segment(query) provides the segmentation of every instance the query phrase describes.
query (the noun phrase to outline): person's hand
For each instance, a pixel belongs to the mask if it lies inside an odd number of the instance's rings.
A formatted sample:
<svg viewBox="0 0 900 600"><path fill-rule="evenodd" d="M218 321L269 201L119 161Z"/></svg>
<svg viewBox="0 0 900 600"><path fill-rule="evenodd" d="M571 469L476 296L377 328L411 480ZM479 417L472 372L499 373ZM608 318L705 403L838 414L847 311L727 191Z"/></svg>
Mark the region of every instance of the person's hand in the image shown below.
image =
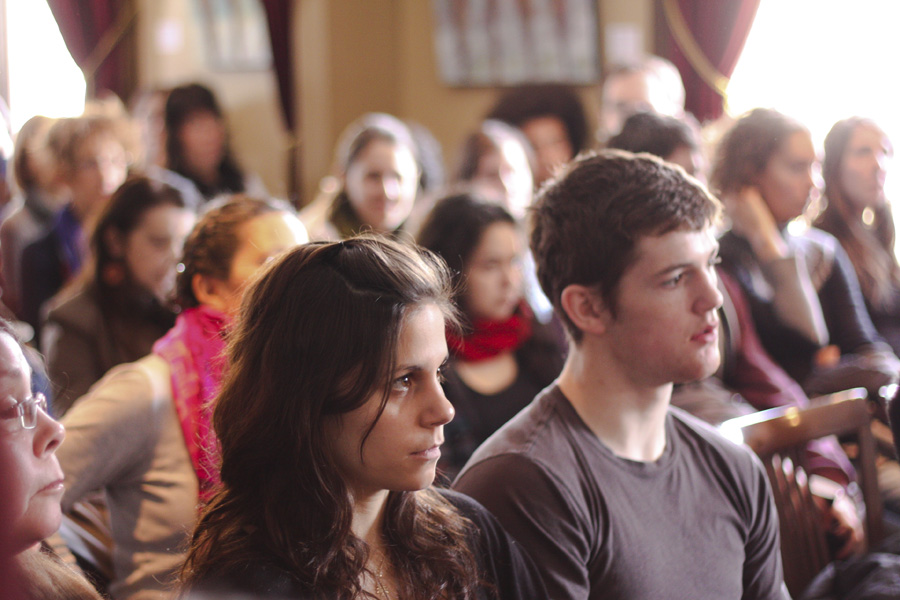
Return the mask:
<svg viewBox="0 0 900 600"><path fill-rule="evenodd" d="M817 506L820 510L820 516L829 543L829 547L833 554L832 559L842 559L847 558L859 552L862 548L864 537L863 525L852 497L840 488L833 498L824 498L817 495L813 496Z"/></svg>
<svg viewBox="0 0 900 600"><path fill-rule="evenodd" d="M764 262L787 256L787 247L781 235L774 218L758 189L754 186L745 186L739 192L725 195L722 199L727 213L732 221L732 230L738 235L748 240L758 258Z"/></svg>

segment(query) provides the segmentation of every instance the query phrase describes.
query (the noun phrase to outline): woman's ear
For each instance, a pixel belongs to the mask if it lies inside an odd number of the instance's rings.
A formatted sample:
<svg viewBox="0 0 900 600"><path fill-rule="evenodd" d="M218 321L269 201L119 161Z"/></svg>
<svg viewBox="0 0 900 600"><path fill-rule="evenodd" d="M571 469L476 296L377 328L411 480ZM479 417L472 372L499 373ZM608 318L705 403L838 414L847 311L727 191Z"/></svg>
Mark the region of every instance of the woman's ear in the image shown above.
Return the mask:
<svg viewBox="0 0 900 600"><path fill-rule="evenodd" d="M103 239L111 256L120 259L124 257L125 251L125 237L119 230L114 227L110 227L104 232Z"/></svg>
<svg viewBox="0 0 900 600"><path fill-rule="evenodd" d="M228 306L228 298L230 292L225 282L217 278L206 276L198 273L193 275L191 282L192 291L199 304L211 307L224 312Z"/></svg>
<svg viewBox="0 0 900 600"><path fill-rule="evenodd" d="M563 289L561 296L561 306L572 323L580 330L587 334L601 335L605 332L612 317L611 313L602 299L599 292L589 287L577 284L572 284Z"/></svg>

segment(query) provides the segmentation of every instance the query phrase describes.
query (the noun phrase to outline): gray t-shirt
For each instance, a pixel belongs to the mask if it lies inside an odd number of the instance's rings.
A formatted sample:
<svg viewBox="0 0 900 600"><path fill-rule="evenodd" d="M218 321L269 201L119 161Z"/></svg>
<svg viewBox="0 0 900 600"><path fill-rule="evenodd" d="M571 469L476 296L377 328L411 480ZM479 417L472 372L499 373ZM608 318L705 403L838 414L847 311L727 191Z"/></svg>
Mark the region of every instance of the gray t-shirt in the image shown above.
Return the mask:
<svg viewBox="0 0 900 600"><path fill-rule="evenodd" d="M452 486L476 499L494 513L506 530L524 546L539 567L552 599L660 599L711 600L784 598L777 515L762 465L750 451L725 439L708 426L672 407L666 419L666 449L656 462L637 462L618 457L589 429L556 385L545 390L526 408L478 449Z"/></svg>

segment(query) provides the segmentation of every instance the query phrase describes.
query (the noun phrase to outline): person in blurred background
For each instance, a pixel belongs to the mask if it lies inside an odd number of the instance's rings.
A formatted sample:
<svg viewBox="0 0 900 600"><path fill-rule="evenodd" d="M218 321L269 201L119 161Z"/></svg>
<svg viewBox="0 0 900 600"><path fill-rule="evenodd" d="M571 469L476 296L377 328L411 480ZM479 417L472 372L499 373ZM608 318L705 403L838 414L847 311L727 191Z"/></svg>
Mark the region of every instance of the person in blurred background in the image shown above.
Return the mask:
<svg viewBox="0 0 900 600"><path fill-rule="evenodd" d="M50 378L54 388L52 403L53 414L59 417L114 365L137 360L149 353L154 342L174 325L176 312L172 303L177 263L181 255L183 242L194 223L195 215L185 204L177 190L154 180L137 176L128 180L118 189L101 215L91 236L91 260L77 282L57 295L48 305L48 315L42 329L42 347L47 357Z"/></svg>
<svg viewBox="0 0 900 600"><path fill-rule="evenodd" d="M365 231L391 235L400 233L412 211L418 197L420 172L414 139L405 124L391 115L380 113L369 113L347 127L337 146L337 161L340 172L340 184L335 196L322 196L300 214L313 240L331 240L344 239Z"/></svg>
<svg viewBox="0 0 900 600"><path fill-rule="evenodd" d="M165 164L170 174L164 178L165 182L179 189L189 204L201 204L219 195L243 192L264 198L267 194L260 179L254 175L248 175L240 168L231 152L224 115L214 94L209 88L197 83L173 87L166 100L164 114L165 136Z"/></svg>
<svg viewBox="0 0 900 600"><path fill-rule="evenodd" d="M524 297L523 257L526 251L518 222L502 206L484 201L474 194L463 193L444 198L437 203L417 238L419 244L443 257L452 270L455 294L454 299L461 312L463 327L461 335L448 330L447 337L452 359L445 371L444 391L456 410L456 418L445 427L445 444L439 468L450 480L460 470L476 448L527 404L558 375L563 363L565 351L550 328L537 321Z"/></svg>
<svg viewBox="0 0 900 600"><path fill-rule="evenodd" d="M824 193L826 207L816 220L816 226L837 238L853 264L868 311L879 333L892 347L895 353L900 353L900 270L895 253L895 226L891 205L885 195L884 184L893 154L893 146L883 131L874 121L858 117L853 117L836 122L825 139L825 154L823 163Z"/></svg>
<svg viewBox="0 0 900 600"><path fill-rule="evenodd" d="M582 103L576 92L570 87L554 84L535 84L515 87L503 95L489 112L486 118L503 121L520 129L525 135L533 149L535 157L534 182L536 187L549 178L558 167L569 161L579 152L587 148L589 139L587 121Z"/></svg>
<svg viewBox="0 0 900 600"><path fill-rule="evenodd" d="M682 167L690 175L694 176L702 182L706 183L705 162L701 149L696 122L692 123L685 117L679 118L648 112L640 112L632 115L626 119L621 131L607 142L607 148L626 150L632 152L647 152Z"/></svg>
<svg viewBox="0 0 900 600"><path fill-rule="evenodd" d="M633 114L640 112L654 112L670 116L679 117L684 116L685 89L678 69L669 61L658 56L650 55L638 61L612 66L605 74L601 86L598 119L597 140L604 144L613 136L620 132L626 119Z"/></svg>
<svg viewBox="0 0 900 600"><path fill-rule="evenodd" d="M126 124L107 116L95 115L56 121L48 133L47 143L60 183L66 190L68 201L56 218L47 234L24 248L21 266L21 296L22 318L35 328L38 340L43 304L79 273L88 255L87 233L113 193L125 180L128 167Z"/></svg>

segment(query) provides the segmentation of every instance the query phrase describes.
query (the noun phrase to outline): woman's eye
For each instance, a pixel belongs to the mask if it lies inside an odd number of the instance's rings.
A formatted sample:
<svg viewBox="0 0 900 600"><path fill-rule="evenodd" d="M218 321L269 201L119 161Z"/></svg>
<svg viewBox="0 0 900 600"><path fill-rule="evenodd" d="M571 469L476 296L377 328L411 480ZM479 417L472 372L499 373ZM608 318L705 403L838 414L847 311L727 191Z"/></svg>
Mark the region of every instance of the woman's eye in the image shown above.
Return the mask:
<svg viewBox="0 0 900 600"><path fill-rule="evenodd" d="M663 285L667 287L675 287L683 278L685 274L682 272L667 280L663 282Z"/></svg>
<svg viewBox="0 0 900 600"><path fill-rule="evenodd" d="M411 376L405 375L394 380L392 387L393 391L401 392L405 391L409 389L411 385Z"/></svg>
<svg viewBox="0 0 900 600"><path fill-rule="evenodd" d="M0 399L0 419L10 419L15 418L19 415L17 409L18 403L13 397L8 397L4 399Z"/></svg>

